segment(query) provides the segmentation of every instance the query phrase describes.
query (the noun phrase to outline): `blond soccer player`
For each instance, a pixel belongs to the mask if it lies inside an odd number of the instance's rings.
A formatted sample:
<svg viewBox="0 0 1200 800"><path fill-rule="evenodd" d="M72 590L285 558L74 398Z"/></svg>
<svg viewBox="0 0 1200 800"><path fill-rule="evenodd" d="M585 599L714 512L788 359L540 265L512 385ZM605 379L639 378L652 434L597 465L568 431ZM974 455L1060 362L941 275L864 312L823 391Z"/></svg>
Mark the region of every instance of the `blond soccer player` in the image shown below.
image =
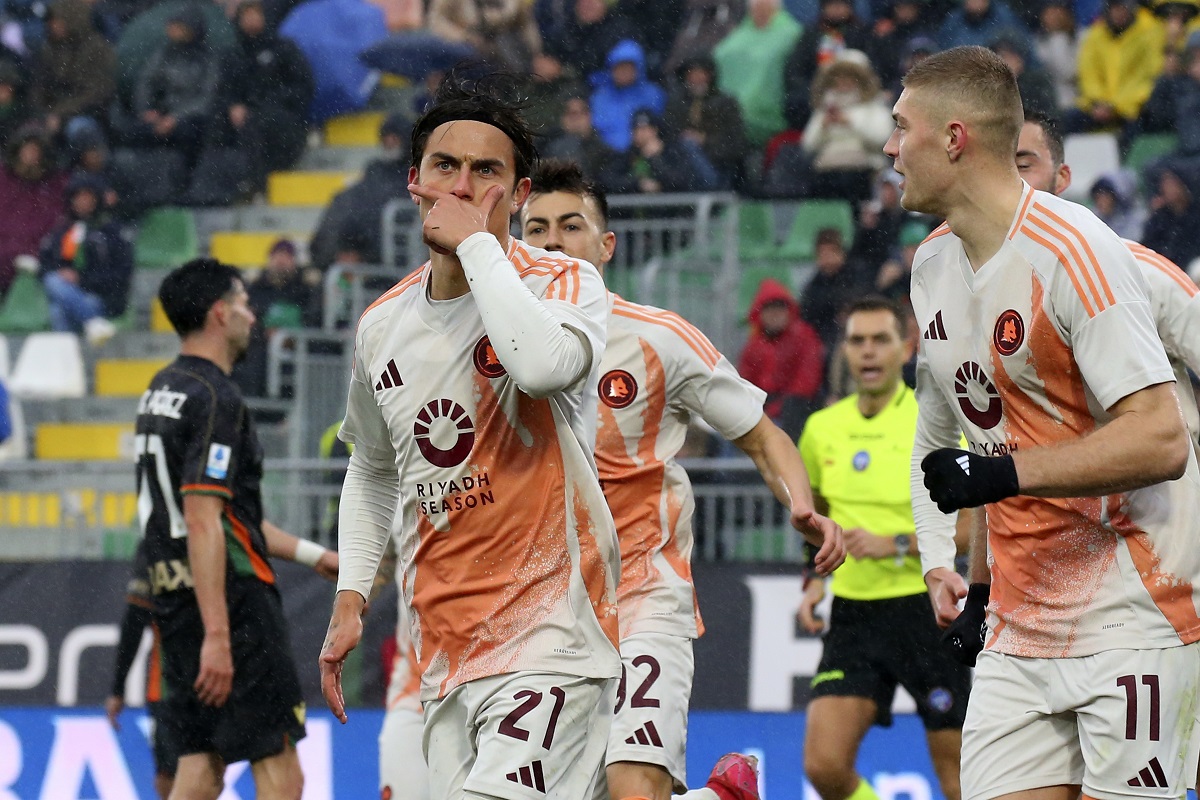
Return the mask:
<svg viewBox="0 0 1200 800"><path fill-rule="evenodd" d="M992 587L986 648L980 655L963 735L962 794L968 800L1013 796L1031 800L1182 796L1195 772L1195 697L1200 684L1200 621L1192 588L1200 579L1200 549L1191 544L1200 508L1200 475L1174 388L1174 375L1155 328L1144 279L1127 246L1086 209L1030 188L1018 175L1014 157L1023 117L1015 77L998 57L981 47L945 50L910 70L894 110L896 128L884 149L904 179L902 205L946 219L916 253L911 299L923 335L918 358L918 426L913 458L913 503L925 579L939 620L950 623L967 588L953 569L953 510L986 506ZM956 449L961 430L970 449Z"/></svg>
<svg viewBox="0 0 1200 800"><path fill-rule="evenodd" d="M612 800L667 800L675 790L692 800L748 800L758 797L754 761L737 753L720 758L704 789L686 790L685 745L693 669L692 641L703 632L691 576L693 496L686 472L675 460L692 416L700 417L751 457L778 499L790 509L792 525L819 548L817 570L826 575L845 559L841 531L832 521L814 512L807 472L791 439L763 414L764 393L744 380L698 329L674 313L628 301L609 292L608 344L595 388L600 398L596 459L608 503L617 522L623 571L618 590L623 675L606 758L608 790ZM607 228L607 204L603 192L586 180L576 164L547 161L535 171L531 196L521 213L522 233L528 243L604 266L613 256L616 238Z"/></svg>

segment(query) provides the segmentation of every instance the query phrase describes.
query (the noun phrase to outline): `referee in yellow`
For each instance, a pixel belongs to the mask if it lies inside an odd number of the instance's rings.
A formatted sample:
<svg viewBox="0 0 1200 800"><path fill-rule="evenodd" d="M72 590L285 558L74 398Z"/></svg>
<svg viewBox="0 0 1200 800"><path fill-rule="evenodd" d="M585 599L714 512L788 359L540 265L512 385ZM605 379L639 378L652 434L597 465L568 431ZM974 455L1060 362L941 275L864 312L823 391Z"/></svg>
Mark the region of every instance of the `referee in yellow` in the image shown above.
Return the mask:
<svg viewBox="0 0 1200 800"><path fill-rule="evenodd" d="M915 394L901 379L902 368L911 355L903 310L888 299L871 296L851 305L845 324L844 353L856 393L810 416L798 444L811 480L818 510L843 526L848 555L845 564L830 577L833 604L818 672L812 680L804 753L806 775L823 800L878 800L876 793L855 767L859 746L872 724L889 726L895 688L900 684L913 696L926 729L929 751L946 800L960 800L959 767L961 732L970 686L970 672L943 649L922 576L910 499L909 470L917 418ZM814 575L807 580L797 618L810 633L820 633L826 626L813 612L826 591L825 580Z"/></svg>

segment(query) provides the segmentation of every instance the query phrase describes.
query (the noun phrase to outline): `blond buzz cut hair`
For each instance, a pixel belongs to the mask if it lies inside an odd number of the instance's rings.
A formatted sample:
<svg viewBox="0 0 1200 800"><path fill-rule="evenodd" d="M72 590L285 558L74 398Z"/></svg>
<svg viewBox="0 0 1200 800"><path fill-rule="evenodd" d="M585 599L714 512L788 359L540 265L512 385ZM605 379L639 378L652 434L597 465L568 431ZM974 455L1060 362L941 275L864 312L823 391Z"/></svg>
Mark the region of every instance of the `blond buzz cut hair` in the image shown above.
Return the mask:
<svg viewBox="0 0 1200 800"><path fill-rule="evenodd" d="M973 125L975 134L983 136L989 150L1001 161L1011 161L1016 157L1017 145L1024 119L1021 97L1014 74L1000 56L986 48L978 46L960 46L932 55L915 64L902 79L904 87L920 95L920 104L933 113L935 119L947 120L960 116Z"/></svg>

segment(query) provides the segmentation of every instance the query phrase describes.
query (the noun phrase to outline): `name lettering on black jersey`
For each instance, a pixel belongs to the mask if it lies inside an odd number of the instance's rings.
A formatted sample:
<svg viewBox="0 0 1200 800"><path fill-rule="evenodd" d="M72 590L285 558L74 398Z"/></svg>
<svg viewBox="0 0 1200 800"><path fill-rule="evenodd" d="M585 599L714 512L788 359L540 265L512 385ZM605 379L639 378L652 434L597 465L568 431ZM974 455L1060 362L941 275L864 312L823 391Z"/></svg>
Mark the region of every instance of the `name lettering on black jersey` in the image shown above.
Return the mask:
<svg viewBox="0 0 1200 800"><path fill-rule="evenodd" d="M388 361L388 363L385 370L375 385L375 391L381 391L384 389L397 388L404 385L394 359Z"/></svg>
<svg viewBox="0 0 1200 800"><path fill-rule="evenodd" d="M181 412L188 395L184 393L171 390L169 386L164 386L156 390L144 392L139 402L138 413L169 417L176 420L181 419Z"/></svg>

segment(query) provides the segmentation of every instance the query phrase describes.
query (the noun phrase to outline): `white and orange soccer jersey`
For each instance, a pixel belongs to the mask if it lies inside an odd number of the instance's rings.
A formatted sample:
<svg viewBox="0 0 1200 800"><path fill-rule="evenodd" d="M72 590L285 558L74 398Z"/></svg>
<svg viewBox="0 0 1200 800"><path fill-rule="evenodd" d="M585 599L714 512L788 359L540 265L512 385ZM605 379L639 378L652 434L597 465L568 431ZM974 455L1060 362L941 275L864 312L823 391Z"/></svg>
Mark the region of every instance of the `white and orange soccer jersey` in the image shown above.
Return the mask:
<svg viewBox="0 0 1200 800"><path fill-rule="evenodd" d="M1111 419L1106 410L1136 390L1175 379L1152 320L1143 274L1122 242L1085 208L1025 186L1016 218L1000 250L975 273L958 238L943 225L919 248L914 264L912 301L923 334L918 365L918 454L931 447L956 447L961 429L973 452L993 457L1024 448L1047 447L1085 436ZM992 583L988 648L1023 657L1075 657L1107 650L1169 647L1200 639L1195 587L1200 579L1200 547L1195 546L1195 525L1200 516L1200 473L1193 453L1182 479L1099 498L1051 499L1020 496L987 506ZM939 559L926 551L926 536L921 541L926 571ZM921 489L920 503L928 504L928 493Z"/></svg>
<svg viewBox="0 0 1200 800"><path fill-rule="evenodd" d="M1200 374L1200 290L1188 275L1172 261L1153 250L1131 240L1123 240L1143 269L1152 310L1158 332L1176 375L1180 403L1194 442L1200 434L1200 414L1193 396L1188 368Z"/></svg>
<svg viewBox="0 0 1200 800"><path fill-rule="evenodd" d="M398 595L399 611L395 637L396 651L389 680L385 706L387 711L401 710L422 713L422 704L420 698L421 676L411 638L409 617L406 603L402 595Z"/></svg>
<svg viewBox="0 0 1200 800"><path fill-rule="evenodd" d="M339 434L373 461L395 462L399 478L399 514L392 531L397 538L399 587L410 611L412 638L422 676L422 700L439 699L459 685L479 678L521 671L553 672L600 679L618 676L616 584L620 564L614 526L591 459L597 413L594 388L601 359L593 357L590 372L567 390L537 399L521 391L493 352L472 294L445 301L428 300L429 264L384 294L360 319L346 419ZM604 353L608 299L598 272L589 264L512 241L506 255L524 284L561 323L585 337L594 355Z"/></svg>
<svg viewBox="0 0 1200 800"><path fill-rule="evenodd" d="M674 458L683 445L691 415L698 416L728 440L746 435L762 417L765 393L739 376L735 369L698 329L676 314L657 308L636 304L611 294L608 339L598 384L599 418L595 455L605 496L616 522L621 554L621 578L618 591L621 640L635 633L654 632L694 638L703 632L691 577L693 495L688 476Z"/></svg>

